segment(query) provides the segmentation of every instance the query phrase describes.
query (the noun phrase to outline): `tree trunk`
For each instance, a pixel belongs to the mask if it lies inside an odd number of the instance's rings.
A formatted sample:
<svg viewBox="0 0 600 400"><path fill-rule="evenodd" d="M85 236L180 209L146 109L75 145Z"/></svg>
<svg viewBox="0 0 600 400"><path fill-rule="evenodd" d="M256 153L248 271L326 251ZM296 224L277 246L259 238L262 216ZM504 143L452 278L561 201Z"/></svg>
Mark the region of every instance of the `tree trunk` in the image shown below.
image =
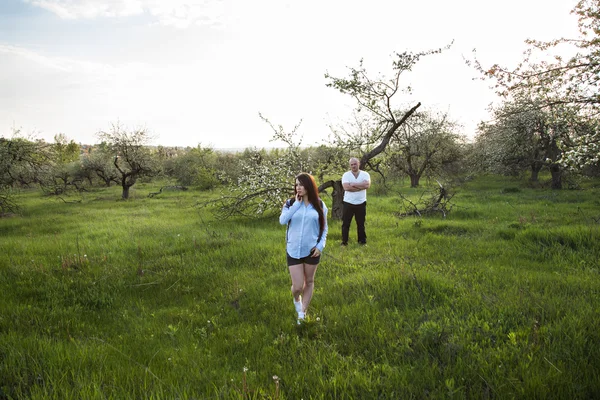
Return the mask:
<svg viewBox="0 0 600 400"><path fill-rule="evenodd" d="M530 181L533 182L538 182L539 179L538 178L539 170L532 168L531 172Z"/></svg>
<svg viewBox="0 0 600 400"><path fill-rule="evenodd" d="M556 162L560 157L561 151L558 146L556 138L553 138L549 146L547 153L549 158L552 162L549 167L552 182L550 187L555 190L559 190L562 189L562 167Z"/></svg>
<svg viewBox="0 0 600 400"><path fill-rule="evenodd" d="M332 206L330 212L332 219L341 220L343 211L343 204L344 190L342 184L340 180L336 181L331 180L324 183L317 189L321 192L330 187L334 188L333 189L332 194Z"/></svg>
<svg viewBox="0 0 600 400"><path fill-rule="evenodd" d="M531 172L530 181L533 182L538 182L538 176L543 164L539 162L535 162L531 164Z"/></svg>
<svg viewBox="0 0 600 400"><path fill-rule="evenodd" d="M551 188L557 190L563 189L562 188L562 170L560 166L556 164L553 163L550 167L551 177Z"/></svg>
<svg viewBox="0 0 600 400"><path fill-rule="evenodd" d="M414 174L409 174L411 182L411 187L414 188L418 187L419 186L420 176L419 174L413 173Z"/></svg>
<svg viewBox="0 0 600 400"><path fill-rule="evenodd" d="M127 199L129 198L129 192L130 186L124 184L122 187L123 188L122 195L122 199L126 200Z"/></svg>

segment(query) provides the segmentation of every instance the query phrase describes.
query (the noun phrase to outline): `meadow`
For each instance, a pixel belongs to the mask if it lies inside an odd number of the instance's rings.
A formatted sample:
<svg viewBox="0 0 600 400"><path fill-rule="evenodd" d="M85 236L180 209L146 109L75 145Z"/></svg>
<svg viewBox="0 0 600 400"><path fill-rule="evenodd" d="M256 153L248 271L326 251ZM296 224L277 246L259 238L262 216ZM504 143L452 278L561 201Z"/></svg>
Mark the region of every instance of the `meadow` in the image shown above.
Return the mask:
<svg viewBox="0 0 600 400"><path fill-rule="evenodd" d="M285 226L278 225L278 213L253 220L216 220L202 204L218 195L216 191L163 192L160 196L146 197L160 186L148 183L133 186L130 201L121 201L119 187L96 189L66 203L33 190L18 193L21 214L0 218L0 399L588 399L600 396L600 181L582 181L580 190L555 191L531 187L523 180L484 175L457 188L449 216L396 217L403 209L397 192L416 199L425 189L411 189L403 181L387 192L374 187L369 192L367 219L368 246L358 246L353 223L349 247L341 247L340 221L329 219L329 237L316 278L316 289L307 322L297 326L290 291L290 280L285 261Z"/></svg>

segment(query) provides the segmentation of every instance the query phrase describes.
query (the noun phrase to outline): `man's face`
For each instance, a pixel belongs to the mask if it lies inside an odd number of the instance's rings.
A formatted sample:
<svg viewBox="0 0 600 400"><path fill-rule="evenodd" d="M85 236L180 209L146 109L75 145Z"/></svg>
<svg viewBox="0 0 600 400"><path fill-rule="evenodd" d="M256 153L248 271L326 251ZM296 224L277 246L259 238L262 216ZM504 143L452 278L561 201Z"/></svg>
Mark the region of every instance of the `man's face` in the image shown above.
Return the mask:
<svg viewBox="0 0 600 400"><path fill-rule="evenodd" d="M356 160L351 160L349 164L350 166L351 171L355 173L359 171L359 162Z"/></svg>

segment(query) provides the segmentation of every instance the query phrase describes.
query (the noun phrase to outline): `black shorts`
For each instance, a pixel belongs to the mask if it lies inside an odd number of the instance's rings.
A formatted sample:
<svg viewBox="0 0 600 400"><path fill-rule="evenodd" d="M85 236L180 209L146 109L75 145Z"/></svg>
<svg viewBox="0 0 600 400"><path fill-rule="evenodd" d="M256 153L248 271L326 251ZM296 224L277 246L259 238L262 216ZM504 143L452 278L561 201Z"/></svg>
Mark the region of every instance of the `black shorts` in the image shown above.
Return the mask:
<svg viewBox="0 0 600 400"><path fill-rule="evenodd" d="M319 264L321 255L314 257L308 256L298 259L292 257L288 254L286 252L287 258L287 266L302 264L316 265Z"/></svg>

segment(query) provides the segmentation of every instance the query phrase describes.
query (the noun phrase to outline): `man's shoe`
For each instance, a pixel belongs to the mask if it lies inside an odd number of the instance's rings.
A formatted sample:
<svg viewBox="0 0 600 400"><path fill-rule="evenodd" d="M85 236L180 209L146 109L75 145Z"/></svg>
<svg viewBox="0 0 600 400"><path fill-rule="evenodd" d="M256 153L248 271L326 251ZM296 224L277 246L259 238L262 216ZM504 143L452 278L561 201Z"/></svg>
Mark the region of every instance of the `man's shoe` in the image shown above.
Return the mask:
<svg viewBox="0 0 600 400"><path fill-rule="evenodd" d="M346 246L349 244L346 242L341 242L341 246Z"/></svg>

